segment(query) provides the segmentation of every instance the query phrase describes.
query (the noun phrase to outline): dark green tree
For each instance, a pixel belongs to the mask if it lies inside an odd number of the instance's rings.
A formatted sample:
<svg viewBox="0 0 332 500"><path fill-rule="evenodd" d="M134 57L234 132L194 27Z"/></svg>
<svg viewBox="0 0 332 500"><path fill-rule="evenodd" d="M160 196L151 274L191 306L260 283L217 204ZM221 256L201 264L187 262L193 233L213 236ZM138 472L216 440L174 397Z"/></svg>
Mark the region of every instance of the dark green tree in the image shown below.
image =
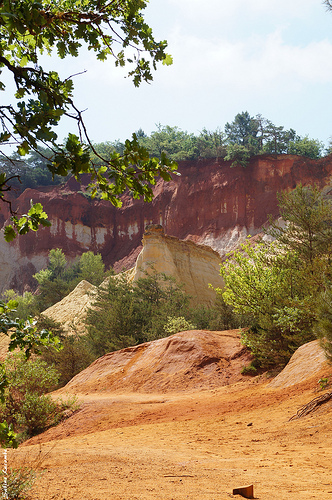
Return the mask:
<svg viewBox="0 0 332 500"><path fill-rule="evenodd" d="M52 249L49 253L49 260L47 268L43 269L34 275L34 277L38 283L38 289L34 297L35 306L40 313L57 302L61 300L75 288L81 280L86 280L95 285L99 285L105 277L105 267L100 254L95 255L91 252L83 253L81 257L72 263L68 263L66 256L61 249Z"/></svg>
<svg viewBox="0 0 332 500"><path fill-rule="evenodd" d="M321 344L329 361L332 363L332 286L331 281L329 281L324 292L322 292L318 299L318 302L316 312L316 322L314 326L314 332Z"/></svg>
<svg viewBox="0 0 332 500"><path fill-rule="evenodd" d="M300 184L296 189L289 193L281 193L278 197L281 216L286 225L270 219L270 226L267 233L275 238L288 250L295 253L301 261L301 265L306 267L306 269L310 275L314 276L318 283L323 283L323 277L329 269L331 263L332 247L332 203L316 186L303 186Z"/></svg>
<svg viewBox="0 0 332 500"><path fill-rule="evenodd" d="M257 120L253 117L247 112L238 113L235 117L232 123L226 123L225 128L225 133L227 138L227 142L232 145L236 144L248 148L257 148L258 143L257 138L259 127Z"/></svg>
<svg viewBox="0 0 332 500"><path fill-rule="evenodd" d="M267 120L265 132L265 141L261 151L265 152L279 154L287 153L288 151L290 141L294 140L296 136L296 132L292 129L288 130L284 130L284 126L278 126L274 125L271 121Z"/></svg>
<svg viewBox="0 0 332 500"><path fill-rule="evenodd" d="M233 161L231 167L239 165L245 168L248 163L249 158L254 155L259 153L260 141L257 136L259 131L259 121L254 118L247 112L241 112L243 113L238 113L232 123L226 123L225 127L226 141L228 145L227 148L227 154L224 159Z"/></svg>
<svg viewBox="0 0 332 500"><path fill-rule="evenodd" d="M183 317L188 320L189 298L173 278L158 273L154 273L136 281L134 284L128 283L126 276L118 275L110 278L108 286L100 289L95 305L89 312L87 318L88 332L87 339L88 349L97 357L109 352L166 336L164 328L170 318Z"/></svg>
<svg viewBox="0 0 332 500"><path fill-rule="evenodd" d="M206 158L211 158L226 157L226 150L225 135L223 131L219 128L214 131L210 131L204 128L197 137L196 140L196 146L199 157Z"/></svg>
<svg viewBox="0 0 332 500"><path fill-rule="evenodd" d="M104 164L105 160L110 161L113 155L116 154L123 155L125 146L122 142L118 140L119 141L109 141L101 143L93 144L93 151L91 151L91 158L92 162L96 165L100 165L100 166Z"/></svg>
<svg viewBox="0 0 332 500"><path fill-rule="evenodd" d="M156 131L152 132L150 136L146 137L141 137L139 141L149 152L153 156L160 158L164 155L175 161L178 161L187 159L191 159L197 156L195 144L195 139L194 135L183 131L177 127L165 126L158 124Z"/></svg>
<svg viewBox="0 0 332 500"><path fill-rule="evenodd" d="M105 266L103 262L100 254L95 254L91 251L82 254L79 260L78 264L79 268L78 278L81 282L81 280L85 280L94 285L99 286L105 278Z"/></svg>
<svg viewBox="0 0 332 500"><path fill-rule="evenodd" d="M314 159L320 158L324 149L324 144L317 140L311 139L307 136L303 137L297 135L293 140L289 141L287 149L287 154L294 154L308 157Z"/></svg>

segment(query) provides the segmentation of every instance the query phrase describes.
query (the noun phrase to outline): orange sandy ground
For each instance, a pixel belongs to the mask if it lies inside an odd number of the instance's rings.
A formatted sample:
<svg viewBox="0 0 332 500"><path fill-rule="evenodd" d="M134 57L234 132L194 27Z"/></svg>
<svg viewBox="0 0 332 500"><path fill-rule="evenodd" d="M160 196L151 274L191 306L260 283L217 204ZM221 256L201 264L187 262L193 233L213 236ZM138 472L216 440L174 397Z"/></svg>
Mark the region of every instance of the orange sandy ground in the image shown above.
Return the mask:
<svg viewBox="0 0 332 500"><path fill-rule="evenodd" d="M35 438L8 455L8 465L34 463L40 473L31 497L35 500L186 500L221 500L240 497L231 495L234 488L254 483L254 498L270 500L332 499L332 404L326 403L315 412L303 418L289 421L301 406L320 394L316 377L301 385L281 390L270 390L265 380L252 380L208 391L165 394L90 394L78 396L83 404L81 410L57 427Z"/></svg>

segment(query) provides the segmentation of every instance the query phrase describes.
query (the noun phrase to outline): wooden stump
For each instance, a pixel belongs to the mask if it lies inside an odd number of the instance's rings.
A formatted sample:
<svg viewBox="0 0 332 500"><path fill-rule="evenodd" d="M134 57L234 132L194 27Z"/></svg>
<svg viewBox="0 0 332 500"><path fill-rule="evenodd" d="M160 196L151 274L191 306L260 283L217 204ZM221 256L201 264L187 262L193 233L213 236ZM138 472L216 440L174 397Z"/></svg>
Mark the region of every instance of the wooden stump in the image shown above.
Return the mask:
<svg viewBox="0 0 332 500"><path fill-rule="evenodd" d="M253 489L253 485L249 485L251 486L247 486L233 489L233 495L240 495L244 497L244 498L253 499L254 497Z"/></svg>

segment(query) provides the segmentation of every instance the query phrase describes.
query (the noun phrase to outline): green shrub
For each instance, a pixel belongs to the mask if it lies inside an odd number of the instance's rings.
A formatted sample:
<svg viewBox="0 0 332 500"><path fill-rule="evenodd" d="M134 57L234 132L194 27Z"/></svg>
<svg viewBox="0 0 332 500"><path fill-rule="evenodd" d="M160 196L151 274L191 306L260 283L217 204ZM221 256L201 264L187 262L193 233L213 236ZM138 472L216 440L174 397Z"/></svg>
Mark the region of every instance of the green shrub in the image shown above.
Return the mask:
<svg viewBox="0 0 332 500"><path fill-rule="evenodd" d="M195 330L196 326L187 321L184 317L168 317L168 319L166 325L164 325L164 331L169 335L170 335L183 331L191 330Z"/></svg>
<svg viewBox="0 0 332 500"><path fill-rule="evenodd" d="M58 372L59 376L59 381L57 387L63 387L68 382L77 374L83 370L93 362L96 358L91 351L87 342L85 336L74 335L70 335L61 340L63 348L60 351L56 351L52 349L43 348L41 355L41 359L46 362L50 366L54 366Z"/></svg>
<svg viewBox="0 0 332 500"><path fill-rule="evenodd" d="M0 414L1 420L4 420L13 425L15 431L20 433L19 439L22 441L35 435L58 423L63 418L67 409L76 409L75 405L75 401L71 400L64 402L60 400L53 400L50 395L43 394L53 389L58 385L59 375L55 368L51 366L47 366L47 363L37 358L26 360L22 353L11 354L5 361L4 365L7 381L7 386L5 392L4 401L1 405L0 410Z"/></svg>
<svg viewBox="0 0 332 500"><path fill-rule="evenodd" d="M36 478L36 474L32 468L26 466L18 469L9 469L7 474L2 470L0 473L0 484L1 490L4 494L1 498L9 500L23 500L28 498L26 495L33 485Z"/></svg>
<svg viewBox="0 0 332 500"><path fill-rule="evenodd" d="M318 380L318 384L320 385L320 389L323 390L325 390L329 385L329 379L327 377L323 377Z"/></svg>
<svg viewBox="0 0 332 500"><path fill-rule="evenodd" d="M57 386L59 377L58 373L54 367L50 367L43 361L37 358L26 360L25 356L21 353L15 353L8 356L4 362L4 366L8 382L8 388L12 397L20 399L27 393L33 393L40 395L49 392Z"/></svg>
<svg viewBox="0 0 332 500"><path fill-rule="evenodd" d="M257 375L257 368L254 363L250 363L249 365L245 366L241 369L241 374L246 375L253 376Z"/></svg>
<svg viewBox="0 0 332 500"><path fill-rule="evenodd" d="M59 422L58 405L49 395L42 395L40 396L36 393L26 393L25 396L20 405L19 412L17 415L17 424L20 429L24 429L24 435L30 437L38 434L50 427L57 424Z"/></svg>

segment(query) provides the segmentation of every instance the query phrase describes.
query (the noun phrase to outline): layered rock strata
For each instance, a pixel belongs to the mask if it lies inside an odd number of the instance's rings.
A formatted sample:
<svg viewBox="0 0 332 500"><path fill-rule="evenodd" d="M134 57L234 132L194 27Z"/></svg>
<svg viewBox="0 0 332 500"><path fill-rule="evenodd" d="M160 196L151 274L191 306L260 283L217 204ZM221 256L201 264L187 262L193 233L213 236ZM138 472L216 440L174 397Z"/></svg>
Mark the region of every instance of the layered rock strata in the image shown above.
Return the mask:
<svg viewBox="0 0 332 500"><path fill-rule="evenodd" d="M20 214L29 209L30 200L42 203L52 222L51 228L42 228L36 233L31 233L18 239L9 245L0 237L0 281L2 289L12 287L20 291L27 287L36 286L31 277L34 272L38 271L47 264L47 255L51 248L62 248L70 260L89 250L101 253L106 265L115 267L116 271L133 266L141 249L141 240L147 224L161 224L167 233L178 238L208 245L222 255L231 250L249 234L254 235L260 231L269 214L278 215L277 193L284 190L292 190L300 181L303 185L316 184L320 187L329 186L332 169L332 156L317 160L294 156L279 155L279 156L260 156L252 159L247 168L238 167L230 168L230 162L213 159L179 163L180 176L175 176L173 181L169 183L159 180L154 189L155 198L152 203L145 203L141 200L132 200L127 194L122 197L123 205L119 210L106 201L91 200L82 193L80 185L72 179L64 186L39 190L27 189L12 205ZM0 214L3 220L8 216L7 207L3 206Z"/></svg>

